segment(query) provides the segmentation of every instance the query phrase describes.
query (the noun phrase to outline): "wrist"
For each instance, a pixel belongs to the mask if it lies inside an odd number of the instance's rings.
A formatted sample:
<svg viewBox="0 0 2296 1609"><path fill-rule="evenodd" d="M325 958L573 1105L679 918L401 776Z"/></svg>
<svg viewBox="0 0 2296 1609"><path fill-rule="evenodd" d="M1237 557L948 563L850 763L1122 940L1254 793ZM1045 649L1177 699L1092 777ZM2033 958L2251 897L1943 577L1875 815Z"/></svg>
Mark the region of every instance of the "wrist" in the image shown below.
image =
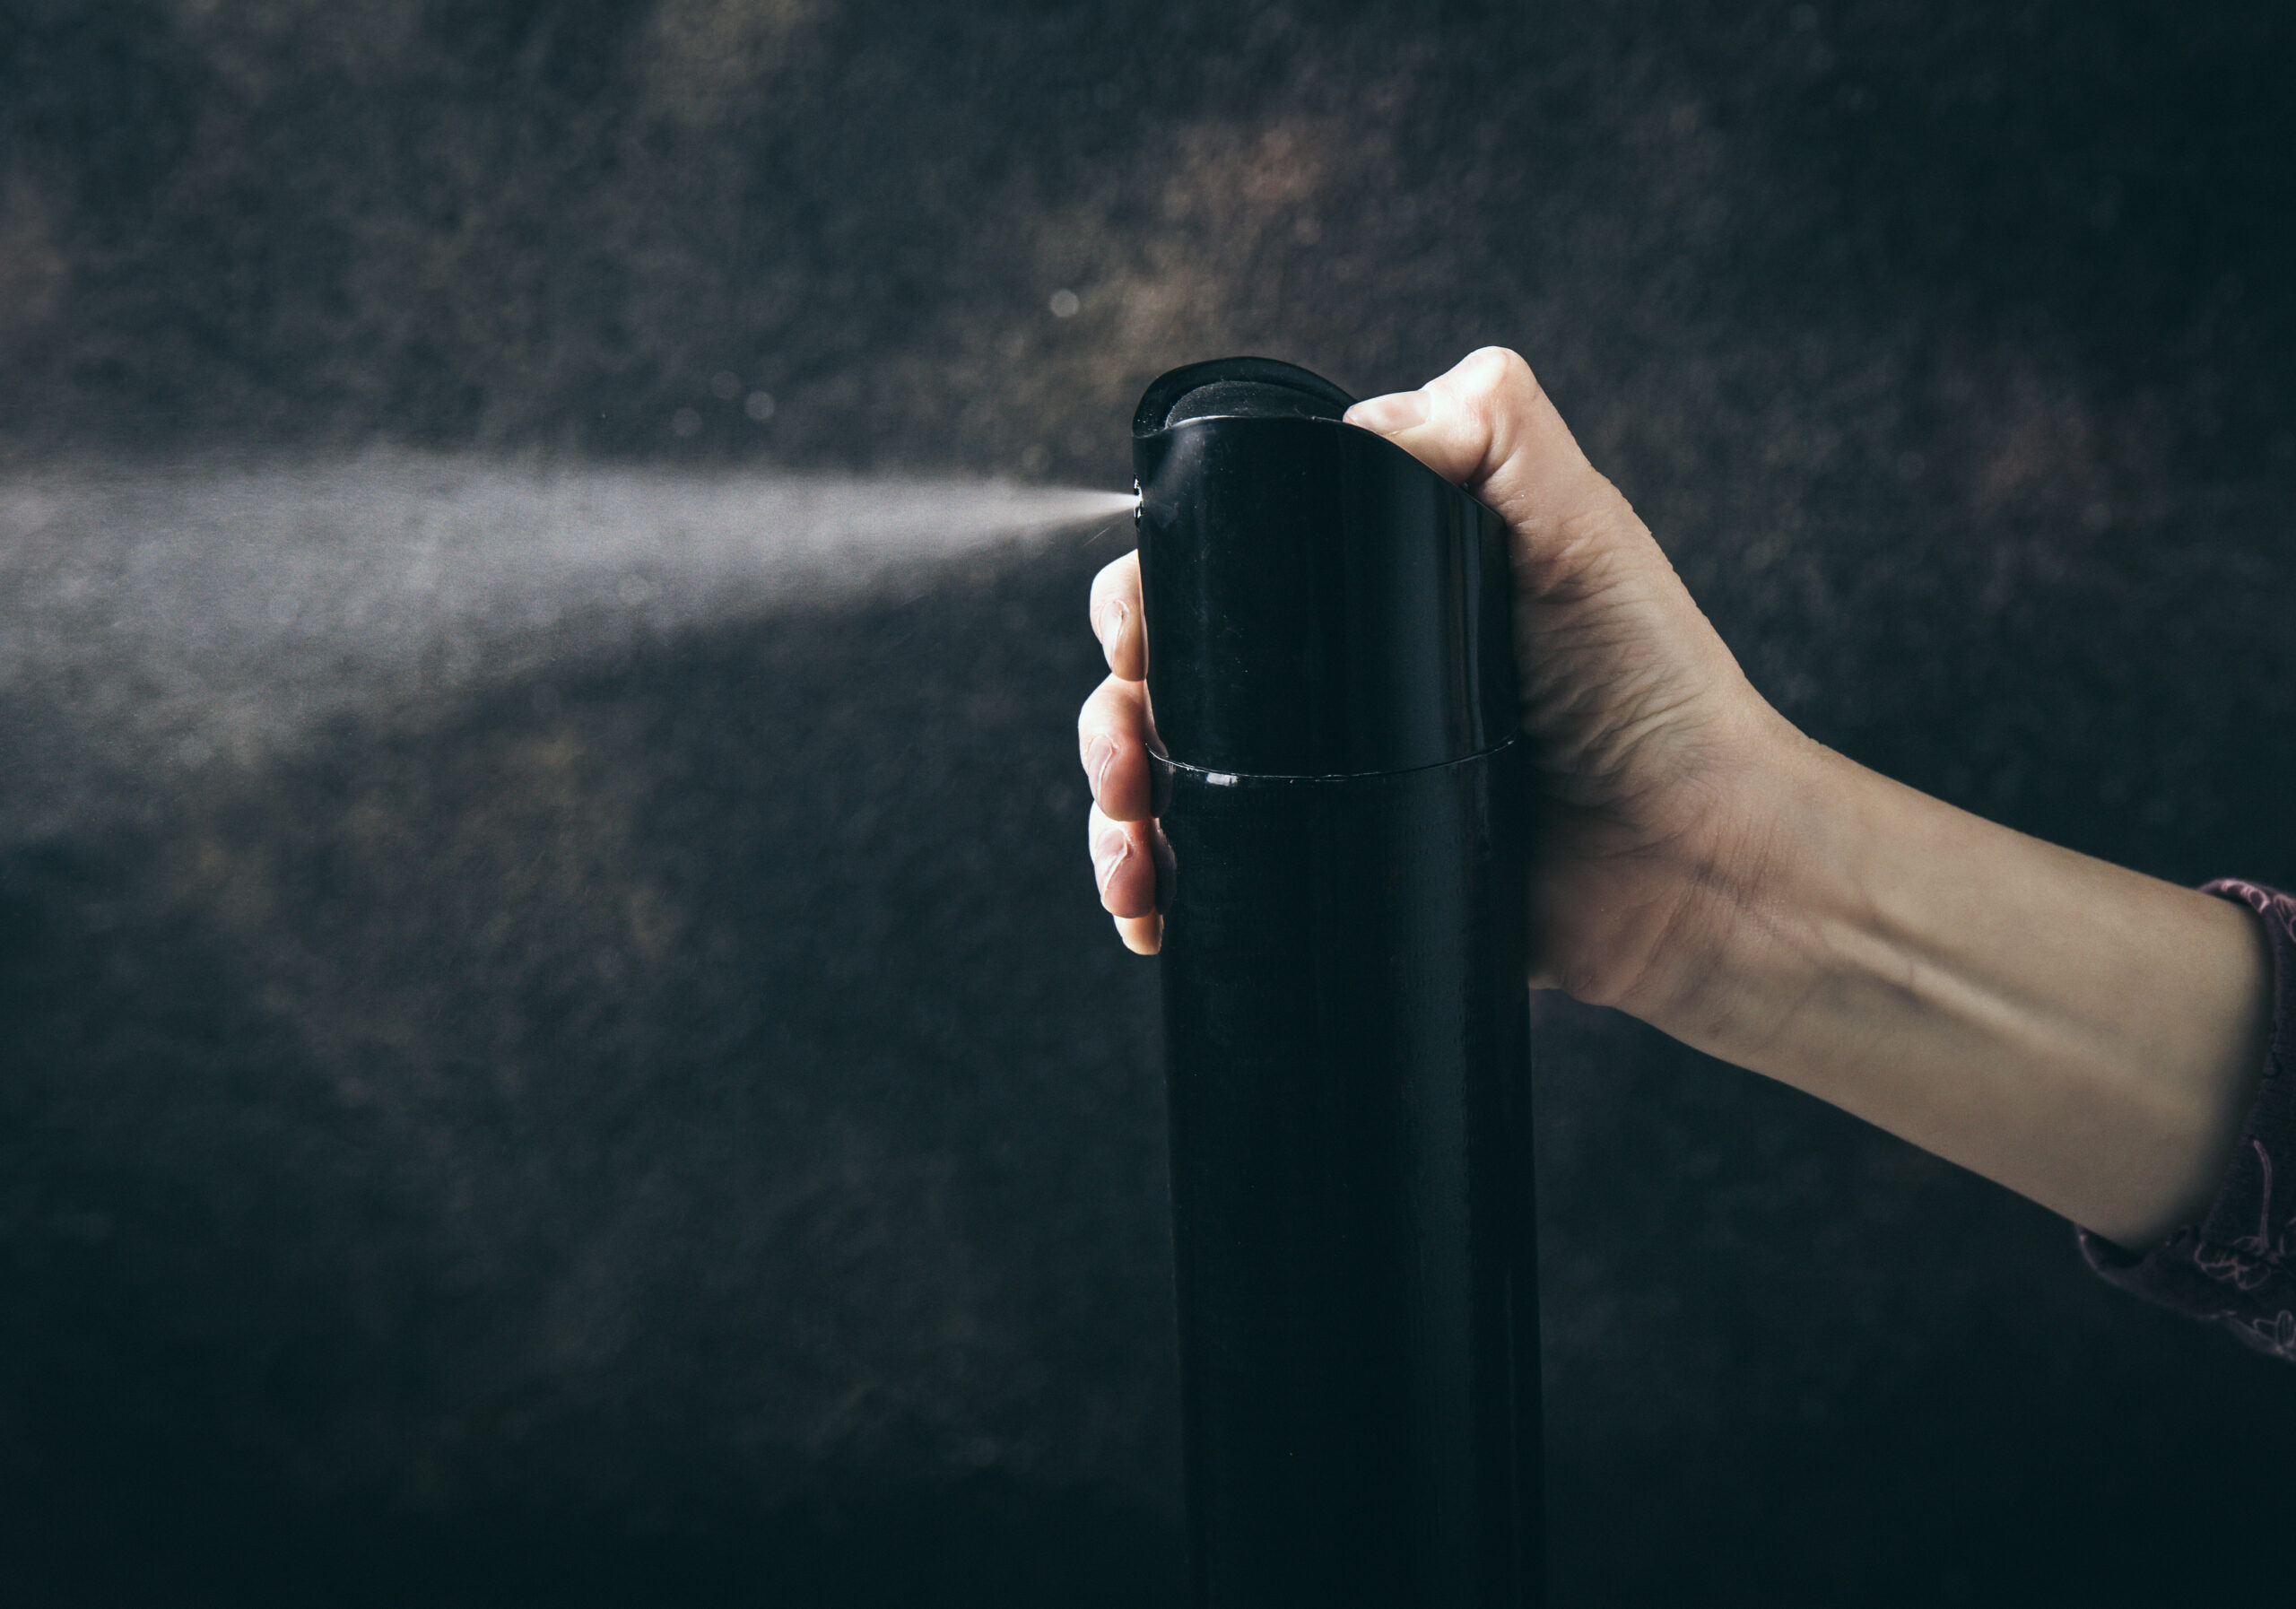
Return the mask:
<svg viewBox="0 0 2296 1609"><path fill-rule="evenodd" d="M2022 1194L2126 1246L2142 1248L2196 1215L2212 1196L2263 1065L2270 957L2247 910L2032 839L1897 784L1797 735L1769 749L1746 787L1734 832L1709 849L1676 925L1681 941L1625 1008L1703 1051L1785 1082Z"/></svg>
<svg viewBox="0 0 2296 1609"><path fill-rule="evenodd" d="M1652 873L1668 885L1663 912L1639 965L1621 971L1622 986L1602 1001L1720 1058L1752 1066L1779 1032L1781 1005L1800 994L1822 966L1826 931L1855 878L1851 865L1866 772L1807 737L1765 707L1754 713L1748 739L1731 745L1732 762L1709 778L1696 827L1674 839L1674 856Z"/></svg>

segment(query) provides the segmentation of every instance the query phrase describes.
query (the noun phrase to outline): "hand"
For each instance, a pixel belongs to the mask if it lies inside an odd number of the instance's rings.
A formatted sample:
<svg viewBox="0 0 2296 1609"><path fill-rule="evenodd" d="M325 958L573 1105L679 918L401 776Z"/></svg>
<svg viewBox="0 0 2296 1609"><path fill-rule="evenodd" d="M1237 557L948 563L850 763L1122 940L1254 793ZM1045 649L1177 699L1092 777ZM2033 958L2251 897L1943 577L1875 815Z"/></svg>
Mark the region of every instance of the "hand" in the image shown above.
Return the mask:
<svg viewBox="0 0 2296 1609"><path fill-rule="evenodd" d="M1509 528L1523 721L1536 775L1528 889L1533 983L1626 1011L1702 1050L1795 1085L2049 1206L2133 1248L2149 1245L2207 1206L2261 1075L2272 995L2271 952L2247 909L2029 839L1879 777L1801 735L1756 693L1626 500L1589 465L1520 357L1486 348L1422 389L1356 404L1346 422L1385 436L1500 513ZM1091 615L1112 672L1079 715L1080 750L1092 783L1091 847L1104 901L1134 951L1153 952L1176 872L1149 805L1150 718L1137 559L1124 558L1095 578Z"/></svg>
<svg viewBox="0 0 2296 1609"><path fill-rule="evenodd" d="M1662 973L1701 920L1700 901L1722 877L1716 866L1762 852L1761 780L1774 754L1805 741L1759 698L1623 497L1589 465L1523 360L1509 351L1484 349L1421 390L1358 403L1346 422L1384 435L1501 514L1510 527L1524 726L1536 758L1538 804L1530 890L1535 982L1564 987L1582 999L1624 1005L1663 987ZM1131 949L1152 953L1160 940L1159 889L1171 886L1170 852L1148 813L1148 746L1154 739L1144 684L1146 654L1136 554L1108 565L1092 584L1091 618L1112 673L1080 713L1080 752L1094 788L1091 846L1104 901Z"/></svg>

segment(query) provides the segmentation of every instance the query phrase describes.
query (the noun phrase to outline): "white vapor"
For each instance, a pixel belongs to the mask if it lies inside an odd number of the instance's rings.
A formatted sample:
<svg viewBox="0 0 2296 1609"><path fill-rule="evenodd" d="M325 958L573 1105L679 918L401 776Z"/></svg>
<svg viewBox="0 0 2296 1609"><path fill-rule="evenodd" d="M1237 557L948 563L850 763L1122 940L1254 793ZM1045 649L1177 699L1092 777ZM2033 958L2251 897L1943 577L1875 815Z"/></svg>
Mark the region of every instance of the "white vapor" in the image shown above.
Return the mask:
<svg viewBox="0 0 2296 1609"><path fill-rule="evenodd" d="M974 482L670 473L609 468L521 470L493 462L389 456L317 466L71 467L0 478L0 716L11 778L0 794L0 835L15 839L66 826L109 797L139 796L170 774L262 752L335 713L444 690L481 676L529 674L661 629L726 619L880 586L926 587L938 561L992 545L1102 523L1110 557L1128 545L1133 494Z"/></svg>

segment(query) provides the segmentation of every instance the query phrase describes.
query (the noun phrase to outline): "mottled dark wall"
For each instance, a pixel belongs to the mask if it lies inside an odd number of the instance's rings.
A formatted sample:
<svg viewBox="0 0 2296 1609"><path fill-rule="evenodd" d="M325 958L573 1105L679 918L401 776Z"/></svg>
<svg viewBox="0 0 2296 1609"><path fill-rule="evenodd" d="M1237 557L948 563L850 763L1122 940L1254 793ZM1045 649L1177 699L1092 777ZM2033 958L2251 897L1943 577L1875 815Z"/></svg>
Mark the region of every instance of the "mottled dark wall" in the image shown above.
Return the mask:
<svg viewBox="0 0 2296 1609"><path fill-rule="evenodd" d="M1136 389L1169 363L1244 348L1300 360L1363 390L1415 381L1485 340L1529 354L1770 697L1827 742L2001 820L2168 875L2295 878L2296 584L2289 23L2271 6L936 6L878 0L669 0L652 4L13 4L0 16L0 419L13 474L416 446L569 462L968 471L1118 482ZM0 1586L24 1603L1168 1603L1177 1547L1152 972L1118 953L1091 905L1068 718L1094 674L1078 604L1114 540L1077 534L962 559L865 593L555 649L548 665L395 687L296 741L232 752L71 827L0 843ZM1795 1096L1604 1016L1545 1004L1540 1095L1558 1598L1566 1604L2158 1603L2266 1591L2296 1417L2296 1375L2093 1285L2048 1216ZM105 753L61 699L0 709L0 753Z"/></svg>
<svg viewBox="0 0 2296 1609"><path fill-rule="evenodd" d="M1245 345L1293 350L1360 386L1407 382L1474 340L1511 334L1589 411L1613 410L1622 378L1683 396L1684 361L1747 378L1733 413L1835 370L1892 361L1907 405L1964 412L1954 381L2022 363L2159 397L2186 433L2255 456L2288 352L2289 25L2273 6L1613 4L921 6L909 0L382 0L352 8L303 0L13 0L0 23L0 132L10 421L132 440L262 432L796 457L1012 466L1033 446L1061 465L1111 473L1124 404L1171 358ZM724 371L783 404L762 432L709 387ZM1046 312L1059 286L1081 299L1070 320ZM670 422L683 405L704 427L682 442Z"/></svg>

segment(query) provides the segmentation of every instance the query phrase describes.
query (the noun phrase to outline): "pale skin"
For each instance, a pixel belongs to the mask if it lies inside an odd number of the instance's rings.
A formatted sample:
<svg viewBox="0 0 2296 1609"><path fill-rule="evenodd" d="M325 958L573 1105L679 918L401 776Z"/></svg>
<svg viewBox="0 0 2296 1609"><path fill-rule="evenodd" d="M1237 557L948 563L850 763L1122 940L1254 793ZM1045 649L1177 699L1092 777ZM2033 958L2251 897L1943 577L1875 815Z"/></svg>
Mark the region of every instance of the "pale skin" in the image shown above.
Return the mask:
<svg viewBox="0 0 2296 1609"><path fill-rule="evenodd" d="M1700 1049L1796 1086L2049 1207L2125 1247L2144 1250L2206 1211L2262 1073L2270 1003L2270 953L2259 923L2247 909L2033 839L1881 777L1803 735L1756 692L1624 497L1590 465L1521 357L1495 347L1478 352L1426 387L1356 404L1346 422L1387 437L1501 514L1510 530L1524 719L1541 768L1528 900L1535 949L1529 983L1623 1011ZM1149 808L1146 652L1136 558L1127 554L1095 578L1090 616L1111 671L1079 715L1080 752L1093 790L1089 840L1103 902L1132 951L1154 952L1175 871Z"/></svg>

